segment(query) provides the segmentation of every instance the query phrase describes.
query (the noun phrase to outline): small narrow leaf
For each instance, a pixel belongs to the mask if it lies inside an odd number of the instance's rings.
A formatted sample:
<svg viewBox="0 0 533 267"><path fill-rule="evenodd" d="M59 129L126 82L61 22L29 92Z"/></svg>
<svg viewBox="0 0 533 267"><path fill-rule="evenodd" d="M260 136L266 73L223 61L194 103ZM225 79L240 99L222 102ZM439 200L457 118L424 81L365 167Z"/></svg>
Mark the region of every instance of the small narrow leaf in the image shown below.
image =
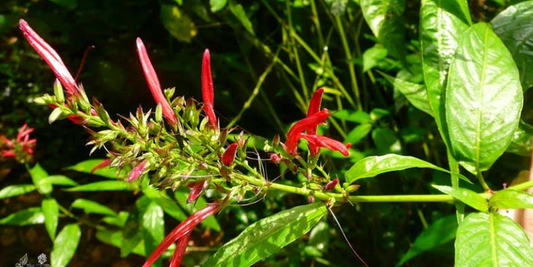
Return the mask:
<svg viewBox="0 0 533 267"><path fill-rule="evenodd" d="M240 4L235 3L232 1L230 1L230 10L233 14L241 23L246 30L254 36L254 32L253 27L251 22L247 16L245 11L242 5Z"/></svg>
<svg viewBox="0 0 533 267"><path fill-rule="evenodd" d="M50 199L44 199L41 204L44 217L44 221L46 229L52 241L54 241L56 236L56 231L58 223L59 208L58 204L56 200L52 198L48 198Z"/></svg>
<svg viewBox="0 0 533 267"><path fill-rule="evenodd" d="M103 205L93 201L85 199L76 199L71 205L72 208L82 209L85 213L89 214L90 213L95 213L104 215L117 216L118 214L113 210Z"/></svg>
<svg viewBox="0 0 533 267"><path fill-rule="evenodd" d="M398 171L413 168L428 168L449 173L449 171L417 158L409 156L405 156L394 154L389 154L381 156L372 156L364 158L353 165L345 174L345 181L350 184L360 179L374 177L380 174L394 171ZM456 174L462 179L470 183L466 177Z"/></svg>
<svg viewBox="0 0 533 267"><path fill-rule="evenodd" d="M33 207L13 213L1 219L0 220L0 225L13 225L20 226L34 224L42 224L44 221L44 216L40 207Z"/></svg>
<svg viewBox="0 0 533 267"><path fill-rule="evenodd" d="M533 266L533 251L530 245L529 240L522 228L511 219L496 213L472 213L466 217L464 221L459 226L455 243L455 266L459 267L482 266Z"/></svg>
<svg viewBox="0 0 533 267"><path fill-rule="evenodd" d="M92 160L88 160L80 162L72 166L67 167L66 169L86 173L91 173L94 167L101 163L104 159L90 159ZM101 168L94 171L93 174L101 176L108 178L116 179L119 178L118 171L115 169L110 169L108 165L105 167Z"/></svg>
<svg viewBox="0 0 533 267"><path fill-rule="evenodd" d="M524 90L526 90L533 86L533 60L532 56L533 50L533 22L531 19L533 15L533 1L525 1L520 3L510 6L495 17L491 22L495 32L501 39L513 56L520 74L520 80Z"/></svg>
<svg viewBox="0 0 533 267"><path fill-rule="evenodd" d="M48 173L37 163L33 168L29 169L29 172L32 179L33 183L37 188L40 193L44 195L51 193L53 189L51 184L42 183L42 180L44 180L48 177Z"/></svg>
<svg viewBox="0 0 533 267"><path fill-rule="evenodd" d="M228 1L229 0L211 0L209 1L210 5L210 11L214 13L219 11L223 9L226 5Z"/></svg>
<svg viewBox="0 0 533 267"><path fill-rule="evenodd" d="M51 254L51 266L58 267L62 267L67 266L69 262L72 258L78 246L81 235L81 231L80 227L76 224L67 224L57 236L54 242L53 248Z"/></svg>
<svg viewBox="0 0 533 267"><path fill-rule="evenodd" d="M327 212L325 204L321 203L315 203L286 210L261 220L249 226L237 237L222 246L208 262L203 266L229 266L238 267L250 266L262 259L266 258L305 234L312 229Z"/></svg>
<svg viewBox="0 0 533 267"><path fill-rule="evenodd" d="M145 251L153 252L155 249L164 238L164 214L162 208L155 203L156 202L151 201L147 207L142 215L142 231L145 249ZM152 266L161 266L161 261L157 260Z"/></svg>
<svg viewBox="0 0 533 267"><path fill-rule="evenodd" d="M429 103L426 87L423 85L414 83L397 78L388 75L384 73L378 71L381 75L387 79L395 88L403 94L412 105L424 112L432 116L433 116L433 113Z"/></svg>
<svg viewBox="0 0 533 267"><path fill-rule="evenodd" d="M13 185L4 187L0 192L0 199L8 198L28 193L33 191L37 188L33 185L29 184L23 184L21 185Z"/></svg>
<svg viewBox="0 0 533 267"><path fill-rule="evenodd" d="M446 119L448 126L452 152L454 156L460 164L473 174L489 169L507 148L511 142L514 132L518 125L523 102L523 95L517 68L511 55L503 43L492 30L489 24L479 23L469 28L464 34L451 65L446 90Z"/></svg>
<svg viewBox="0 0 533 267"><path fill-rule="evenodd" d="M475 192L468 189L462 188L454 188L447 186L431 185L436 189L446 194L450 195L456 199L480 211L488 211L488 205L487 200Z"/></svg>
<svg viewBox="0 0 533 267"><path fill-rule="evenodd" d="M81 191L126 191L133 190L133 186L130 184L124 181L98 181L100 182L96 182L78 186L67 189L65 190L68 191L74 192Z"/></svg>
<svg viewBox="0 0 533 267"><path fill-rule="evenodd" d="M489 203L490 206L495 208L502 209L533 209L533 196L527 192L508 189L499 191L490 198Z"/></svg>
<svg viewBox="0 0 533 267"><path fill-rule="evenodd" d="M79 184L77 183L71 179L63 175L52 175L50 176L49 176L45 179L40 181L40 184L59 185L70 186L76 186Z"/></svg>

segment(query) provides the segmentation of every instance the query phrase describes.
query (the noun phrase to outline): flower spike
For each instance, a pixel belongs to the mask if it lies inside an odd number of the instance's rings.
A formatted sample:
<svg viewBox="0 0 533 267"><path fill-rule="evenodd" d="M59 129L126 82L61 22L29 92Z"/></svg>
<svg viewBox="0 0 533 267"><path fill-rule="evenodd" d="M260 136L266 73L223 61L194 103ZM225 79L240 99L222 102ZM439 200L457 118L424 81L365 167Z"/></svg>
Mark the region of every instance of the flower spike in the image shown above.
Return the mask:
<svg viewBox="0 0 533 267"><path fill-rule="evenodd" d="M214 112L214 89L211 72L210 61L210 53L208 49L206 49L203 56L202 67L202 93L204 105L204 110L212 127L215 129L218 129L218 125L216 116Z"/></svg>
<svg viewBox="0 0 533 267"><path fill-rule="evenodd" d="M56 77L61 81L66 90L66 93L70 96L80 94L79 89L74 79L61 59L55 50L38 35L29 25L25 20L21 19L19 22L19 26L25 37L29 43L36 51L45 61L50 67L54 72Z"/></svg>
<svg viewBox="0 0 533 267"><path fill-rule="evenodd" d="M151 62L149 58L145 47L141 39L137 38L136 42L138 55L150 90L157 104L161 106L163 115L167 120L173 126L177 125L177 119L175 114L163 93L156 73Z"/></svg>
<svg viewBox="0 0 533 267"><path fill-rule="evenodd" d="M287 139L285 144L287 152L292 155L296 155L297 148L298 142L301 137L301 133L324 122L329 117L329 113L328 109L324 109L308 117L297 122L292 126L287 134Z"/></svg>

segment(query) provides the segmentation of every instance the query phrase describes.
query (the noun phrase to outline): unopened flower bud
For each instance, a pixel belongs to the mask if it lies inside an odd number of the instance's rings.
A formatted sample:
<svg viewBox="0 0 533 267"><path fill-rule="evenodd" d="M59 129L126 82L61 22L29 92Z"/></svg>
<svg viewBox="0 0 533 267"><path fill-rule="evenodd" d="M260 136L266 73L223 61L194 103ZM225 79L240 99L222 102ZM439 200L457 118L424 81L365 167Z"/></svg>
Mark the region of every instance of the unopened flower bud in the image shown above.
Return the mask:
<svg viewBox="0 0 533 267"><path fill-rule="evenodd" d="M236 154L236 150L238 146L238 144L237 143L233 143L228 147L222 156L222 163L227 166L231 166L234 161Z"/></svg>
<svg viewBox="0 0 533 267"><path fill-rule="evenodd" d="M272 144L272 145L275 149L276 148L279 146L280 142L280 136L281 135L277 134L273 137Z"/></svg>
<svg viewBox="0 0 533 267"><path fill-rule="evenodd" d="M324 188L325 191L330 191L334 189L337 184L338 184L339 180L340 179L336 178L326 184Z"/></svg>
<svg viewBox="0 0 533 267"><path fill-rule="evenodd" d="M270 156L270 161L275 164L278 165L281 161L282 160L280 156L281 155L279 155L275 153L271 153Z"/></svg>
<svg viewBox="0 0 533 267"><path fill-rule="evenodd" d="M65 101L63 89L61 84L59 80L60 79L56 79L54 83L54 93L57 101L62 104Z"/></svg>
<svg viewBox="0 0 533 267"><path fill-rule="evenodd" d="M353 192L359 189L360 187L360 185L351 185L347 187L346 187L345 191L349 193Z"/></svg>
<svg viewBox="0 0 533 267"><path fill-rule="evenodd" d="M310 203L314 203L315 201L315 197L313 195L309 195L308 198L308 202Z"/></svg>

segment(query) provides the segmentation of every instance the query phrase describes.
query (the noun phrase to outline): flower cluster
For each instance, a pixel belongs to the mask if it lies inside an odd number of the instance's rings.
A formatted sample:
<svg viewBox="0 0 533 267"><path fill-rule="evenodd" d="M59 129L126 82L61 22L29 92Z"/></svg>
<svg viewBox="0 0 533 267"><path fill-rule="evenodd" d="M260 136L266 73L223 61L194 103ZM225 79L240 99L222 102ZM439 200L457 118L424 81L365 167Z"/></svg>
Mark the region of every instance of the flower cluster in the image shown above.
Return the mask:
<svg viewBox="0 0 533 267"><path fill-rule="evenodd" d="M5 160L14 160L23 163L29 162L32 158L34 150L33 149L36 143L37 139L30 139L30 135L34 130L33 128L29 128L25 123L19 131L16 139L11 140L2 135L0 139L1 158Z"/></svg>

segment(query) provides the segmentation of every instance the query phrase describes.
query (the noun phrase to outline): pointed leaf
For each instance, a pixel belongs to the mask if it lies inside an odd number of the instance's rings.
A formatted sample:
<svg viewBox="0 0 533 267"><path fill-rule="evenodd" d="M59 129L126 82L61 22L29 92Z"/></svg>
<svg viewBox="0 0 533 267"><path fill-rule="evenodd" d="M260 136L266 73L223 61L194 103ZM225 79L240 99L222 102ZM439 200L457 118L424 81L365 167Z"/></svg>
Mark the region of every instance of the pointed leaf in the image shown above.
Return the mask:
<svg viewBox="0 0 533 267"><path fill-rule="evenodd" d="M533 86L533 59L531 55L533 54L533 20L531 19L533 16L533 1L524 1L524 2L509 6L509 7L497 15L491 22L496 33L507 47L513 56L520 74L520 80L524 90L526 90Z"/></svg>
<svg viewBox="0 0 533 267"><path fill-rule="evenodd" d="M488 211L488 205L487 200L475 192L468 189L462 188L454 188L447 186L431 185L436 189L446 194L450 195L456 199L480 211Z"/></svg>
<svg viewBox="0 0 533 267"><path fill-rule="evenodd" d="M143 193L164 210L164 212L168 214L173 217L179 221L184 221L188 216L178 205L178 204L173 201L169 200L165 193L161 192L151 186L143 189Z"/></svg>
<svg viewBox="0 0 533 267"><path fill-rule="evenodd" d="M315 203L286 210L266 218L262 219L246 228L241 234L221 247L216 253L204 266L232 266L236 267L243 266L250 266L262 259L266 258L305 234L312 229L327 212L326 206L322 203Z"/></svg>
<svg viewBox="0 0 533 267"><path fill-rule="evenodd" d="M440 219L436 221L427 228L422 231L418 236L411 247L402 257L400 261L396 266L400 266L409 260L424 252L440 246L454 239L456 234L456 231L458 226L457 219L455 215L451 215Z"/></svg>
<svg viewBox="0 0 533 267"><path fill-rule="evenodd" d="M37 188L40 193L44 195L51 193L53 189L51 185L50 184L42 183L42 180L44 180L48 177L48 173L37 163L33 168L29 169L29 172L31 177L34 184Z"/></svg>
<svg viewBox="0 0 533 267"><path fill-rule="evenodd" d="M81 235L81 231L80 227L76 224L67 224L57 236L54 242L53 248L51 254L51 266L58 267L62 267L67 266L69 262L72 258L78 246Z"/></svg>
<svg viewBox="0 0 533 267"><path fill-rule="evenodd" d="M499 191L490 198L489 203L490 206L495 208L502 209L533 209L533 196L527 192L509 189Z"/></svg>
<svg viewBox="0 0 533 267"><path fill-rule="evenodd" d="M457 47L463 33L470 25L471 21L466 0L423 0L420 13L420 48L422 57L423 71L429 103L440 131L443 135L447 134L445 129L444 110L444 88L449 66L455 53Z"/></svg>
<svg viewBox="0 0 533 267"><path fill-rule="evenodd" d="M360 6L365 19L370 28L381 44L393 55L402 62L405 62L406 47L405 46L405 28L402 15L404 11L405 5L404 0L361 0Z"/></svg>
<svg viewBox="0 0 533 267"><path fill-rule="evenodd" d="M71 205L72 208L82 209L85 213L89 214L90 213L94 213L113 216L117 216L118 214L113 210L103 205L93 201L85 199L76 199Z"/></svg>
<svg viewBox="0 0 533 267"><path fill-rule="evenodd" d="M133 185L124 181L98 181L100 182L96 182L78 186L67 189L64 190L74 192L83 191L116 191L123 190L128 191L133 190Z"/></svg>
<svg viewBox="0 0 533 267"><path fill-rule="evenodd" d="M40 181L40 184L58 185L71 186L76 186L79 184L69 178L63 175L50 175L52 176L48 176L47 178Z"/></svg>
<svg viewBox="0 0 533 267"><path fill-rule="evenodd" d="M210 11L214 13L219 11L223 9L226 5L228 1L229 0L210 0Z"/></svg>
<svg viewBox="0 0 533 267"><path fill-rule="evenodd" d="M146 208L142 216L142 232L144 241L145 251L153 252L155 249L164 238L164 214L162 208L155 203L152 200ZM161 266L161 261L157 260L152 266Z"/></svg>
<svg viewBox="0 0 533 267"><path fill-rule="evenodd" d="M230 10L233 14L241 23L246 30L254 36L254 32L252 24L247 15L242 5L234 2L235 1L230 1L230 5L229 6Z"/></svg>
<svg viewBox="0 0 533 267"><path fill-rule="evenodd" d="M103 161L105 159L90 159L92 160L88 160L80 162L72 166L67 167L66 169L71 170L78 171L76 172L91 173L94 167L95 167ZM93 174L101 176L108 178L116 179L119 178L118 171L117 169L112 169L107 166L105 167L101 168L94 171Z"/></svg>
<svg viewBox="0 0 533 267"><path fill-rule="evenodd" d="M52 198L48 198L50 199L44 199L41 204L44 217L45 221L44 222L48 233L52 241L54 241L56 236L56 231L58 223L59 208L58 204L56 200Z"/></svg>
<svg viewBox="0 0 533 267"><path fill-rule="evenodd" d="M414 83L397 78L388 75L384 73L378 71L381 75L387 79L394 87L396 89L402 93L412 105L424 112L432 116L434 116L430 106L426 89L424 85Z"/></svg>
<svg viewBox="0 0 533 267"><path fill-rule="evenodd" d="M394 171L398 171L413 168L428 168L449 173L449 171L417 158L409 156L405 156L394 154L389 154L381 156L372 156L364 158L353 165L345 174L345 181L350 184L360 179L374 177L380 174ZM470 183L466 177L459 175L460 178Z"/></svg>
<svg viewBox="0 0 533 267"><path fill-rule="evenodd" d="M0 191L0 199L8 198L28 193L33 191L37 188L33 185L29 184L23 184L19 185L15 185L7 186L3 188Z"/></svg>
<svg viewBox="0 0 533 267"><path fill-rule="evenodd" d="M455 245L455 267L486 266L533 266L533 251L530 245L528 237L518 224L511 219L496 213L472 213L466 217L464 221L459 225Z"/></svg>
<svg viewBox="0 0 533 267"><path fill-rule="evenodd" d="M179 8L173 5L162 4L161 9L160 17L161 21L169 33L174 37L180 41L186 42L190 42L193 37L197 35L197 30L196 26L189 16Z"/></svg>
<svg viewBox="0 0 533 267"><path fill-rule="evenodd" d="M13 225L20 226L34 224L41 224L45 221L44 216L40 207L33 207L24 210L18 211L7 216L1 219L0 220L0 225Z"/></svg>
<svg viewBox="0 0 533 267"><path fill-rule="evenodd" d="M479 23L468 29L464 34L451 65L446 90L446 116L453 155L461 165L474 174L478 171L485 171L496 161L509 145L517 128L523 103L523 95L516 66L511 55L505 46L492 30L489 24Z"/></svg>

